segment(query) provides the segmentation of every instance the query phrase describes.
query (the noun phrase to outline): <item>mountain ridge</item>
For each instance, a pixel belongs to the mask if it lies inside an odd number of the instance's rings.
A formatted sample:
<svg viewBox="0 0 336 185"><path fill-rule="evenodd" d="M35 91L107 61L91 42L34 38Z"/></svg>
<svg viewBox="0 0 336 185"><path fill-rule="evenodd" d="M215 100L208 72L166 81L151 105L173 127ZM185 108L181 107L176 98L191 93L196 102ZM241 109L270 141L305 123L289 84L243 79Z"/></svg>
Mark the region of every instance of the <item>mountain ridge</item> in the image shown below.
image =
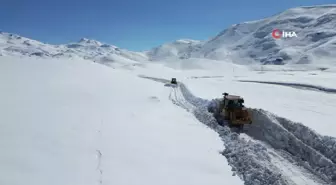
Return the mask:
<svg viewBox="0 0 336 185"><path fill-rule="evenodd" d="M119 47L88 38L83 38L76 42L66 44L54 45L43 43L39 41L27 38L14 34L4 32L0 32L0 55L22 55L59 58L65 57L75 58L77 57L92 60L106 62L114 62L120 60L127 62L181 60L195 58L203 58L222 61L227 61L239 64L271 64L275 65L294 64L298 64L329 63L333 65L336 63L334 59L336 55L330 51L336 49L336 31L334 30L336 26L336 4L327 4L329 5L306 6L291 8L269 17L263 19L233 24L208 40L201 41L190 39L179 39L175 41L163 44L147 51L137 52L119 48ZM274 39L271 34L274 29L297 32L298 38L290 38Z"/></svg>

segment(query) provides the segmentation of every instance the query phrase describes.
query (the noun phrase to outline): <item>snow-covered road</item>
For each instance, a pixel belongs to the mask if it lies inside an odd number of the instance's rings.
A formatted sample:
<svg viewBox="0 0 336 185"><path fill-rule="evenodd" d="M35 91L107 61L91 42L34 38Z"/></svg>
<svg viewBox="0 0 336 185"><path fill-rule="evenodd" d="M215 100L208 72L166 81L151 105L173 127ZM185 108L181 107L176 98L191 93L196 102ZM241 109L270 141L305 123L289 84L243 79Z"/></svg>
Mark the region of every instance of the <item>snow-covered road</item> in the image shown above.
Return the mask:
<svg viewBox="0 0 336 185"><path fill-rule="evenodd" d="M237 81L241 82L258 83L263 84L280 85L285 86L302 89L312 90L319 91L323 92L336 94L336 89L334 88L324 87L315 85L299 83L279 82L263 81L245 80L239 80Z"/></svg>
<svg viewBox="0 0 336 185"><path fill-rule="evenodd" d="M225 148L223 154L227 159L235 172L248 184L254 185L257 184L291 184L302 185L325 184L330 184L336 173L336 138L321 136L302 124L294 123L289 120L277 116L269 112L259 109L251 109L253 116L253 124L244 129L244 133L239 135L225 126L223 127L217 124L211 114L207 111L207 107L215 100L209 101L194 96L182 82L176 87L172 86L169 98L174 104L193 113L198 120L217 131L224 142ZM162 83L169 83L169 80L149 77L144 77Z"/></svg>

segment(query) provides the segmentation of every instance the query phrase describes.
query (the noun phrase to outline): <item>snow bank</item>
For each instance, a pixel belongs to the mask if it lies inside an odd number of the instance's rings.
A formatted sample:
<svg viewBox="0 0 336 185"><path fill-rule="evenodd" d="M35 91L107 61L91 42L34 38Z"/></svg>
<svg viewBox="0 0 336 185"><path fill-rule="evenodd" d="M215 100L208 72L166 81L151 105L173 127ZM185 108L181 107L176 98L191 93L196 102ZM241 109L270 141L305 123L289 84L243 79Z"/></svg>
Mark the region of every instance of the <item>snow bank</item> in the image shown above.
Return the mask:
<svg viewBox="0 0 336 185"><path fill-rule="evenodd" d="M321 136L307 127L301 124L292 122L287 119L279 117L268 112L261 110L254 109L252 112L253 124L244 129L244 133L258 140L266 143L278 150L284 150L292 155L289 160L296 160L299 165L311 171L325 181L329 182L336 177L336 163L335 159L336 145L336 138ZM207 111L209 106L214 106L215 102L207 102L206 100L198 98L192 95L185 85L180 84L181 90L187 101L195 106L195 116L202 122L216 130L220 135L224 141L226 148L223 153L228 159L234 170L238 170L238 173L242 174L244 181L248 184L286 184L285 180L281 176L281 172L272 165L270 154L265 146L252 142L246 141L233 133L226 127L222 127L215 123L212 117Z"/></svg>

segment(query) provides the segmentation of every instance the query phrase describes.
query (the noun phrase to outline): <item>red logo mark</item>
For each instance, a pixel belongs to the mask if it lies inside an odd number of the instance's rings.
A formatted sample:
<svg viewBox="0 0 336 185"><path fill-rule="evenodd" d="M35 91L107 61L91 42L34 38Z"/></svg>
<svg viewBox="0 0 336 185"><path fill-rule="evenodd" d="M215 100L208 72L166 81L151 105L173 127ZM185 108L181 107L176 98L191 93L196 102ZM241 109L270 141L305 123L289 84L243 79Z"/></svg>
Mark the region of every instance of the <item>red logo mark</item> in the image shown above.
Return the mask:
<svg viewBox="0 0 336 185"><path fill-rule="evenodd" d="M276 29L272 31L272 37L276 39L277 39L281 38L282 34L282 32L280 30Z"/></svg>

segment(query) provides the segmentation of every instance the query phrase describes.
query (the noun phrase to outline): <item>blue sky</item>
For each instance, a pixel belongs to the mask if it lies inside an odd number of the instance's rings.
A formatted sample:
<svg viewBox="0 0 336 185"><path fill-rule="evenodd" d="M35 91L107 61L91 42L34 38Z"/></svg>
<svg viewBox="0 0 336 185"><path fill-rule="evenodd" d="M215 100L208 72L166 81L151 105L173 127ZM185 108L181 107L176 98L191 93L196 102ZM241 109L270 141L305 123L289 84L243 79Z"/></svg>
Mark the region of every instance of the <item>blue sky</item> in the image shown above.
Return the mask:
<svg viewBox="0 0 336 185"><path fill-rule="evenodd" d="M139 51L146 50L164 43L183 38L187 38L199 40L204 40L214 36L227 27L233 24L245 21L258 19L270 16L292 7L307 5L315 5L336 3L335 0L280 0L276 1L268 0L232 0L228 1L224 0L170 0L166 1L160 0L89 0L3 0L0 6L0 30L17 34L47 43L56 44L74 42L84 37L97 40L131 50Z"/></svg>

